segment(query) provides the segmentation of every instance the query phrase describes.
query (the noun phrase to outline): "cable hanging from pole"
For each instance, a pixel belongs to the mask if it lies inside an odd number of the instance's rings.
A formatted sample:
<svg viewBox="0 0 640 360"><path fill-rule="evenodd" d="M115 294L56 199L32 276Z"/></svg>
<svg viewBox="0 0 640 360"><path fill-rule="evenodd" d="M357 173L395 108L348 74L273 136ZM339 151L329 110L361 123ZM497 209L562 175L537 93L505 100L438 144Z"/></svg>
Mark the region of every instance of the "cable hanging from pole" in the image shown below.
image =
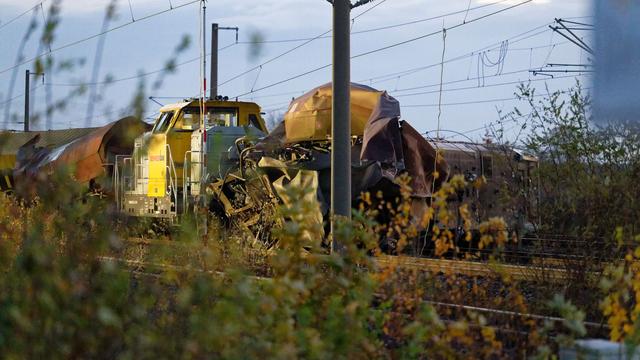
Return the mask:
<svg viewBox="0 0 640 360"><path fill-rule="evenodd" d="M39 6L42 7L42 4L47 0L44 0L39 3L21 13L10 20L0 25L0 30L7 26L16 21L20 18L27 14Z"/></svg>
<svg viewBox="0 0 640 360"><path fill-rule="evenodd" d="M442 108L441 109L442 101L443 88L444 74L444 61L446 49L446 33L447 35L446 29L443 29L442 35L443 43L443 47L441 61L440 78L439 97L438 104L437 129L438 129L437 136L438 137L440 136L439 132L441 120Z"/></svg>
<svg viewBox="0 0 640 360"><path fill-rule="evenodd" d="M436 139L440 139L441 116L442 114L442 99L444 76L445 55L446 51L446 36L447 32L443 22L442 39L443 45L441 58L440 79L439 94L438 105L437 126ZM436 181L440 174L438 173L437 169L438 159L440 155L440 151L438 146L434 141L435 152L434 163L433 167L432 184L431 194L435 193L435 187Z"/></svg>
<svg viewBox="0 0 640 360"><path fill-rule="evenodd" d="M135 22L135 19L133 13L132 7L131 0L128 0L129 7L130 11L130 15L131 15L132 22Z"/></svg>

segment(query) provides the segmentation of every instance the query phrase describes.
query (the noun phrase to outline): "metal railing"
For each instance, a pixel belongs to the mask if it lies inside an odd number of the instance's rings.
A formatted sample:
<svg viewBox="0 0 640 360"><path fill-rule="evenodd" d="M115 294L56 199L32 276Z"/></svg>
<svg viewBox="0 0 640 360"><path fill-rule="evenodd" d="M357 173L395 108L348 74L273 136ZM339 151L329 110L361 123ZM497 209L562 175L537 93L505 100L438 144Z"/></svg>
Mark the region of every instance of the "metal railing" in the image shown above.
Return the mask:
<svg viewBox="0 0 640 360"><path fill-rule="evenodd" d="M185 152L183 162L183 188L182 192L183 212L186 212L188 209L188 197L190 189L189 185L190 185L191 170L190 165L190 156L187 156L193 153L189 150Z"/></svg>
<svg viewBox="0 0 640 360"><path fill-rule="evenodd" d="M127 176L126 172L126 168L127 160L131 163L132 161L132 157L128 155L116 155L115 159L113 179L114 194L115 196L116 204L119 210L122 210L122 199L125 189L125 185L128 178L131 182L131 176ZM122 165L122 174L120 174L120 165Z"/></svg>
<svg viewBox="0 0 640 360"><path fill-rule="evenodd" d="M192 161L193 157L188 155L199 154L203 153L201 151L190 150L185 152L183 166L183 209L188 209L188 200L191 193L191 188L193 184L201 184L202 182L203 171L202 161ZM193 180L192 165L195 164L200 164L200 179ZM199 157L200 159L203 157Z"/></svg>
<svg viewBox="0 0 640 360"><path fill-rule="evenodd" d="M177 214L177 208L178 204L177 197L178 190L176 185L177 183L177 174L174 161L173 160L170 145L166 143L166 149L167 155L166 159L167 163L166 167L169 186L171 190L166 192L166 194L173 197L174 202L176 209ZM173 191L173 194L170 192Z"/></svg>

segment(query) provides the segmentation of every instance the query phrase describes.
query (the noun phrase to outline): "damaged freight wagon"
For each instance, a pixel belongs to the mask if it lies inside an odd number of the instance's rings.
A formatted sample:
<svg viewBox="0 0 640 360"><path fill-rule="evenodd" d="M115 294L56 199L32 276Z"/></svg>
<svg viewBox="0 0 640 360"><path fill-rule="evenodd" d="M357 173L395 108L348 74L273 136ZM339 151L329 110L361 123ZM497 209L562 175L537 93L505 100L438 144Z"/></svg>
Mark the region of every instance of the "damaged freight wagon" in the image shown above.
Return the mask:
<svg viewBox="0 0 640 360"><path fill-rule="evenodd" d="M210 185L208 191L212 198L210 210L229 223L239 216L246 229L251 231L257 241L270 245L269 228L277 224L273 217L275 203L288 201L285 190L291 186L303 186L314 194L320 205L314 218L327 226L330 207L330 183L332 88L330 83L314 89L292 101L282 123L267 136L252 146L239 146L240 170ZM438 158L436 151L409 123L400 120L400 107L398 101L386 93L363 85L351 83L352 186L352 205L356 207L362 192L380 193L391 202L399 195L398 177L406 173L411 177L412 199L412 217L417 220L427 208L429 198L447 177L448 168L444 160ZM308 238L324 238L317 234ZM260 215L266 212L271 216Z"/></svg>
<svg viewBox="0 0 640 360"><path fill-rule="evenodd" d="M53 146L40 146L42 134L38 133L33 133L30 140L18 148L15 158L15 166L13 170L13 178L16 185L16 190L27 196L32 190L29 185L38 178L46 177L64 166L70 170L72 178L79 183L88 185L90 191L101 193L112 186L111 181L113 173L113 166L116 156L132 152L134 138L148 129L149 125L134 117L126 117L99 128L87 129L83 135Z"/></svg>

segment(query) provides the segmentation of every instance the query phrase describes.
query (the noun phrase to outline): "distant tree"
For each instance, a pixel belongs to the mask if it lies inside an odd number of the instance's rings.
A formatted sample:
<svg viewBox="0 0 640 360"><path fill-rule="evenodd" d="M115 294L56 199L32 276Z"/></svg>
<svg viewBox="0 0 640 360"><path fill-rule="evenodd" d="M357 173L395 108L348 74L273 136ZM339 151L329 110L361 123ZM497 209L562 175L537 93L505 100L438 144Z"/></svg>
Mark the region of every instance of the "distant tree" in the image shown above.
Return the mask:
<svg viewBox="0 0 640 360"><path fill-rule="evenodd" d="M602 125L596 124L591 117L591 100L578 81L572 89L564 92L558 91L550 93L541 100L537 100L536 90L527 85L521 85L518 89L518 97L527 103L529 108L525 113L517 109L503 118L503 122L520 119L520 144L538 156L540 161L539 170L540 217L542 229L549 232L574 235L586 239L590 238L612 237L617 227L623 227L631 233L640 233L640 188L638 184L640 173L640 124L619 122ZM570 99L564 98L567 93Z"/></svg>

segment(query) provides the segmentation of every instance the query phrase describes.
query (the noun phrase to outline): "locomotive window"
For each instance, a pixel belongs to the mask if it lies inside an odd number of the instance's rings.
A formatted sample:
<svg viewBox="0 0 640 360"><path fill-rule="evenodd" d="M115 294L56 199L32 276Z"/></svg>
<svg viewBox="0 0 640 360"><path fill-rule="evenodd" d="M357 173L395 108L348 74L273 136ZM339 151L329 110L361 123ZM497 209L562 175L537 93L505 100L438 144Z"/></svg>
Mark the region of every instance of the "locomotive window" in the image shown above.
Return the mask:
<svg viewBox="0 0 640 360"><path fill-rule="evenodd" d="M238 126L238 108L214 108L209 111L209 126Z"/></svg>
<svg viewBox="0 0 640 360"><path fill-rule="evenodd" d="M258 117L254 114L250 114L248 115L249 123L258 129L262 130L260 124L258 120Z"/></svg>
<svg viewBox="0 0 640 360"><path fill-rule="evenodd" d="M190 131L198 129L200 125L200 108L185 108L182 112L174 127L178 131Z"/></svg>
<svg viewBox="0 0 640 360"><path fill-rule="evenodd" d="M238 108L227 108L211 107L207 109L208 117L204 120L207 121L207 126L238 126ZM191 130L199 129L200 124L200 108L193 107L183 109L183 114L176 124L176 129Z"/></svg>
<svg viewBox="0 0 640 360"><path fill-rule="evenodd" d="M162 113L157 121L155 126L153 130L153 133L164 133L167 129L173 116L174 112L164 112L166 113Z"/></svg>
<svg viewBox="0 0 640 360"><path fill-rule="evenodd" d="M482 174L489 180L492 176L493 165L492 162L492 157L490 156L482 156Z"/></svg>

